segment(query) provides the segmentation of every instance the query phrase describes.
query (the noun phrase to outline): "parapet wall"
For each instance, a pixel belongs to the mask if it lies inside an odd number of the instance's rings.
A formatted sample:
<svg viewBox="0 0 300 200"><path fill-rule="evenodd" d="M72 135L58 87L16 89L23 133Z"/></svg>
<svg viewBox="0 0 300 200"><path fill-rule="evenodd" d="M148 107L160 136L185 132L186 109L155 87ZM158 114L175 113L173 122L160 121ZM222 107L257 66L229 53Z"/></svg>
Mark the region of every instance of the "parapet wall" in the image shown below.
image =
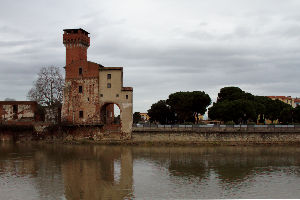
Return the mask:
<svg viewBox="0 0 300 200"><path fill-rule="evenodd" d="M164 144L176 144L180 145L195 144L205 144L228 145L234 145L241 144L245 145L250 144L300 144L300 128L256 128L200 128L196 129L178 128L133 128L132 141L134 143Z"/></svg>
<svg viewBox="0 0 300 200"><path fill-rule="evenodd" d="M85 142L103 144L115 144L138 145L211 145L241 145L264 144L295 144L300 145L300 128L257 128L253 129L247 128L199 128L195 129L179 128L133 128L132 138L127 135L117 134L113 132L104 131L102 126L58 126L60 125L53 126L41 123L30 126L0 126L0 141L12 141L19 142L41 141L59 143L80 143Z"/></svg>

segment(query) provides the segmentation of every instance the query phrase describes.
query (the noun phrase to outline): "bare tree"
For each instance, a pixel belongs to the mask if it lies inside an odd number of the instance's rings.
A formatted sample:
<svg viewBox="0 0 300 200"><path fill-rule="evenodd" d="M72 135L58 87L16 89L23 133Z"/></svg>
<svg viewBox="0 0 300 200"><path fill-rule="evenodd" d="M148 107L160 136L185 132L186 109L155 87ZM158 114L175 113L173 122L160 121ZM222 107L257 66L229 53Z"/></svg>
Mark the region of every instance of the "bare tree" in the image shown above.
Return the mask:
<svg viewBox="0 0 300 200"><path fill-rule="evenodd" d="M40 105L50 107L57 104L61 104L63 99L64 80L61 73L59 67L50 66L48 67L44 67L39 71L37 80L33 82L33 86L28 93L27 98L34 101L37 101Z"/></svg>
<svg viewBox="0 0 300 200"><path fill-rule="evenodd" d="M63 99L64 80L59 68L52 66L44 67L39 71L37 80L33 82L33 86L27 94L27 98L33 101L36 101L39 105L39 115L48 122L53 122L55 123L60 121L60 111Z"/></svg>

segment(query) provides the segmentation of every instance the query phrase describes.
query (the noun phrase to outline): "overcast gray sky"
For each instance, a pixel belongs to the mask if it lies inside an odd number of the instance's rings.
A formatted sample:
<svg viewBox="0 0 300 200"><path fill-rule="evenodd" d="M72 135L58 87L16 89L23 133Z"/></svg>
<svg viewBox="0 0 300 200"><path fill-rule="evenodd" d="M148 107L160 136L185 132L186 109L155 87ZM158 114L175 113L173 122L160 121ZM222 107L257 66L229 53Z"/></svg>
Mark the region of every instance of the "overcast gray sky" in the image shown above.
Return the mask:
<svg viewBox="0 0 300 200"><path fill-rule="evenodd" d="M124 86L134 86L134 111L144 112L148 110L153 103L161 99L166 99L170 93L178 91L190 91L199 90L207 92L214 101L220 89L225 86L237 86L255 95L286 95L300 97L299 77L300 69L300 0L294 0L116 0L14 0L1 0L0 15L0 101L7 97L24 100L40 67L54 65L62 68L65 63L65 49L62 43L63 28L82 28L91 33L91 45L88 51L88 60L96 62L106 66L124 66Z"/></svg>

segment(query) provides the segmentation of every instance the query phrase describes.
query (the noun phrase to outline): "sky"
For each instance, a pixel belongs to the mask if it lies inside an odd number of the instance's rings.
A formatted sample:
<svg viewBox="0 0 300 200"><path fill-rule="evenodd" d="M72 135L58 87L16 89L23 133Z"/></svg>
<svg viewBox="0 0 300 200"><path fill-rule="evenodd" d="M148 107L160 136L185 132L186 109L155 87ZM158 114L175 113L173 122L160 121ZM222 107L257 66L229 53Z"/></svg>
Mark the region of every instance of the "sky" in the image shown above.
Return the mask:
<svg viewBox="0 0 300 200"><path fill-rule="evenodd" d="M215 102L220 88L227 86L236 86L255 95L272 96L270 95L300 97L299 77L300 71L300 0L163 0L25 0L1 0L0 19L0 100L7 98L14 98L18 100L26 100L26 96L41 67L53 65L61 68L64 74L65 56L65 48L62 42L63 29L76 28L82 28L90 33L91 44L88 50L88 60L101 64L107 67L124 67L124 86L134 87L134 112L146 112L152 104L162 99L167 99L169 94L179 91L206 91Z"/></svg>

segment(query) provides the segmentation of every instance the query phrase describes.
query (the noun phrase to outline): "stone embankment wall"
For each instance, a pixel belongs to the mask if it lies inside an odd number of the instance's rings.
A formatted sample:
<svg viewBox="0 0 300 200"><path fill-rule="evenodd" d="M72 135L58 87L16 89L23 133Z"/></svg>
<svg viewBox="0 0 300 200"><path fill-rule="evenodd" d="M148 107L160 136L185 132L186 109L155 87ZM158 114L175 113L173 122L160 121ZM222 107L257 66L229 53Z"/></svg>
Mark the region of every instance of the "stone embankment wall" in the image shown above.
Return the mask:
<svg viewBox="0 0 300 200"><path fill-rule="evenodd" d="M35 123L28 125L0 125L0 142L21 142L38 141L55 142L59 143L64 142L70 143L74 142L75 143L87 142L96 143L108 143L116 141L125 141L131 138L126 134L110 130L111 131L105 130L103 126L81 126L77 125L65 126L55 125L47 123Z"/></svg>
<svg viewBox="0 0 300 200"><path fill-rule="evenodd" d="M243 128L231 127L222 128L218 127L204 128L151 128L140 128L134 127L133 130L132 137L130 138L118 133L103 131L102 127L76 126L69 127L55 126L48 126L45 124L36 124L34 128L31 126L24 126L8 127L2 126L0 132L0 140L3 141L26 142L35 141L41 141L63 143L80 143L84 142L104 144L148 145L232 145L270 144L300 144L300 127L288 128L290 127L280 128Z"/></svg>
<svg viewBox="0 0 300 200"><path fill-rule="evenodd" d="M227 128L214 127L208 128L145 128L138 128L136 127L133 129L132 140L133 143L166 144L229 144L233 145L238 144L300 144L300 128L248 128L235 128L237 127Z"/></svg>

